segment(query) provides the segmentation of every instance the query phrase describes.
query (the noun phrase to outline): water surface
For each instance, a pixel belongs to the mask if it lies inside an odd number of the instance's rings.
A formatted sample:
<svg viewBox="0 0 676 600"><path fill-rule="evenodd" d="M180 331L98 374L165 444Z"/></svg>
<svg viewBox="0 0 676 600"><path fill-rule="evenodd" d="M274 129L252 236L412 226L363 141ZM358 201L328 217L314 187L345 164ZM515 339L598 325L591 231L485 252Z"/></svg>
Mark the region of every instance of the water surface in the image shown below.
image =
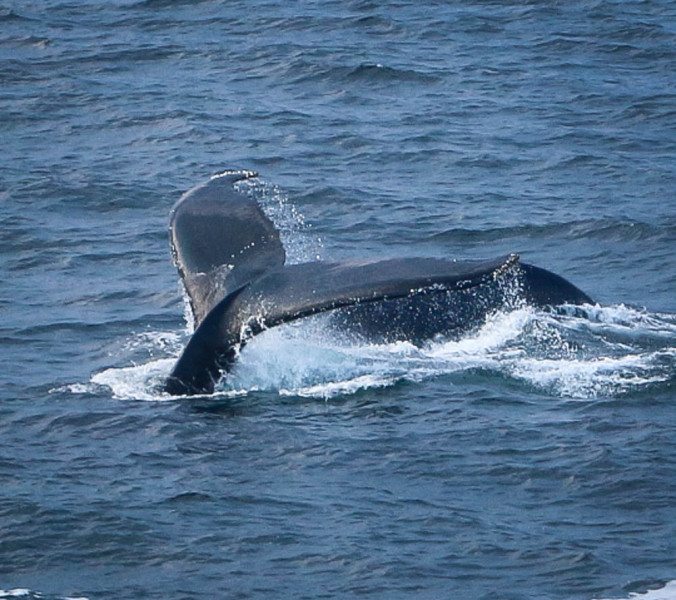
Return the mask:
<svg viewBox="0 0 676 600"><path fill-rule="evenodd" d="M0 598L348 598L660 599L674 596L676 503L674 377L676 372L675 11L669 0L539 2L280 2L279 1L0 1L0 224L0 354ZM167 245L167 212L183 192L217 171L234 167L256 169L263 176L250 190L278 225L291 261L413 255L484 259L512 252L569 278L600 304L548 312L517 305L491 316L466 337L424 345L354 343L336 335L322 318L267 332L245 349L236 370L214 396L187 401L167 398L157 388L188 338L184 299Z"/></svg>

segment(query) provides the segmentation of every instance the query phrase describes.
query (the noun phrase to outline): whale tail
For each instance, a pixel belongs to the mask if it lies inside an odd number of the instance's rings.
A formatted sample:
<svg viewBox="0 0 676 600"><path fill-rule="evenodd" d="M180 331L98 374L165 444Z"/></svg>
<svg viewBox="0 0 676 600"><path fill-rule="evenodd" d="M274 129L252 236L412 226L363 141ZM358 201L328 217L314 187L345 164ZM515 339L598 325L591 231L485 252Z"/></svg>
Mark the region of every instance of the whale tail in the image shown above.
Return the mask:
<svg viewBox="0 0 676 600"><path fill-rule="evenodd" d="M172 394L211 393L222 372L230 368L241 345L264 329L322 312L419 295L445 295L500 281L505 274L517 268L519 257L514 254L484 261L461 261L425 258L411 258L331 263L315 262L284 266L285 253L277 230L253 198L235 189L234 183L256 176L251 171L227 171L186 193L174 207L170 220L171 240L175 260L188 294L193 311L196 329L166 383L165 390ZM592 301L585 294L561 277L532 265L523 265L525 298L537 304L581 303Z"/></svg>

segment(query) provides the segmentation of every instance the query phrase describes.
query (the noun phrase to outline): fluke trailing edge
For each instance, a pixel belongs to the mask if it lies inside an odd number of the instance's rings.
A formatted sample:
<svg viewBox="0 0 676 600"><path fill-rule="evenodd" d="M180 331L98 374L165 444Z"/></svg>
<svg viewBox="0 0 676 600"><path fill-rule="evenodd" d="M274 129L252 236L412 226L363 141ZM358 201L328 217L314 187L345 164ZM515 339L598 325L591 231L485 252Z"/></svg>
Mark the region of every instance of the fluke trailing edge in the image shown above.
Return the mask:
<svg viewBox="0 0 676 600"><path fill-rule="evenodd" d="M377 322L379 311L406 311L412 313L381 319L386 324L413 322L412 327L427 331L424 311L410 311L410 302L453 297L446 305L448 328L485 315L494 305L484 297L479 302L473 291L499 286L501 280L518 269L522 293L527 301L536 305L592 302L588 296L561 277L543 269L522 263L515 254L484 261L459 261L430 258L405 258L348 262L315 262L285 265L286 256L277 230L253 197L234 189L235 182L257 176L252 171L226 171L184 194L172 210L170 222L171 244L174 258L188 295L195 321L195 331L166 382L166 392L176 395L211 393L222 374L230 369L240 345L264 329L322 312L342 309L351 318Z"/></svg>

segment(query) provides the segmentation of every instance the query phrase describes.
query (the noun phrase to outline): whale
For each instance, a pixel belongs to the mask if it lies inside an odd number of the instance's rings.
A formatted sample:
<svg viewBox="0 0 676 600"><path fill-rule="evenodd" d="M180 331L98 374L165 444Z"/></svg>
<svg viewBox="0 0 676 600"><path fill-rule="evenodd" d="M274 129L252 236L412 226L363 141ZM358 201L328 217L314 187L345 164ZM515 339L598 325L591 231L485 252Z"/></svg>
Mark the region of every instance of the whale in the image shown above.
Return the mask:
<svg viewBox="0 0 676 600"><path fill-rule="evenodd" d="M490 259L464 260L424 257L380 257L336 262L316 261L288 265L279 231L253 196L237 183L258 177L256 171L227 169L184 193L171 210L169 224L171 252L185 290L194 322L194 331L163 386L168 395L212 394L218 382L235 366L241 348L263 330L322 313L329 313L337 326L367 338L380 340L405 339L419 341L440 334L458 334L480 323L504 302L504 290L516 288L521 301L538 307L593 303L589 296L564 278L545 269L521 261L516 253Z"/></svg>

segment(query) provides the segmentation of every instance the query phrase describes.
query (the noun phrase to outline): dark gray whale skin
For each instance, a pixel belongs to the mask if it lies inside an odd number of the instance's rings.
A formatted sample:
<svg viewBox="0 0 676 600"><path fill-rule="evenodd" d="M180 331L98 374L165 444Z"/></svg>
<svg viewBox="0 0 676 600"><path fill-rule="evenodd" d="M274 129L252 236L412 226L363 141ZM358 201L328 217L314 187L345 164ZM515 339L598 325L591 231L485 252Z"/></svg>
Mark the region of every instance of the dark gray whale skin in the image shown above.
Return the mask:
<svg viewBox="0 0 676 600"><path fill-rule="evenodd" d="M538 306L592 303L587 295L565 279L544 269L520 262L516 254L480 261L460 261L431 258L403 258L332 263L319 261L285 266L285 252L276 229L253 198L233 186L236 182L258 176L252 171L226 171L185 193L171 211L170 233L173 256L188 295L195 322L195 331L166 382L165 391L173 395L210 394L224 372L230 369L241 346L264 329L326 311L334 311L341 326L353 324L360 333L376 338L421 340L437 333L461 332L474 325L505 300L500 291L506 280L517 278L519 291L525 302Z"/></svg>

